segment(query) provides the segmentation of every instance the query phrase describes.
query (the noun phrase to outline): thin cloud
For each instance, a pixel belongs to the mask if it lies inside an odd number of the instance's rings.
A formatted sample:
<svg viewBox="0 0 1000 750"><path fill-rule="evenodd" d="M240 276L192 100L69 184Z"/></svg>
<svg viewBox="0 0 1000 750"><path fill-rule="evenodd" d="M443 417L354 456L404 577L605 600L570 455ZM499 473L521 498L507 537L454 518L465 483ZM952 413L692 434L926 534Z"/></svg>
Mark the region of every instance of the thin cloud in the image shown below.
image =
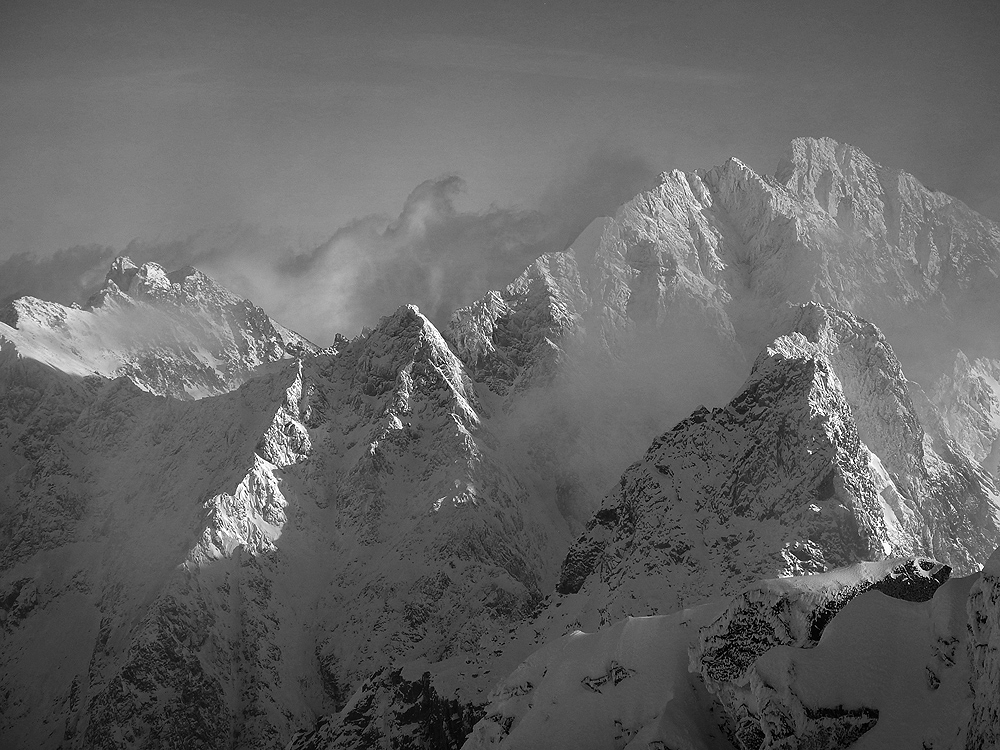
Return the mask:
<svg viewBox="0 0 1000 750"><path fill-rule="evenodd" d="M62 249L47 257L38 257L25 253L16 254L0 263L0 304L22 296L33 296L43 299L69 304L82 302L100 285L111 262L117 254L113 248L99 245L89 245Z"/></svg>
<svg viewBox="0 0 1000 750"><path fill-rule="evenodd" d="M375 55L381 59L411 65L438 66L608 82L639 81L717 86L736 86L742 81L740 74L706 67L671 64L658 61L643 62L619 56L611 56L589 51L541 47L483 38L458 37L441 34L427 34L401 39L381 40L377 45Z"/></svg>

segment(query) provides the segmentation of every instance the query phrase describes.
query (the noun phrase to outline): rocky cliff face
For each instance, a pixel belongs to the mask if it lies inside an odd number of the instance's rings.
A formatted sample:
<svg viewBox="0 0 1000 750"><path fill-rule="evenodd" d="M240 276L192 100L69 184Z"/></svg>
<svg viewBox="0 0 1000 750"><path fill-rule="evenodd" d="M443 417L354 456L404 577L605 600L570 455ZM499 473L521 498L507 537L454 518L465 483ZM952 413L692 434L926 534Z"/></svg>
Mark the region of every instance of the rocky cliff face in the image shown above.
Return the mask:
<svg viewBox="0 0 1000 750"><path fill-rule="evenodd" d="M428 320L410 306L383 321L373 332L346 345L335 357L315 359L309 364L308 421L314 447L311 460L299 472L303 489L316 499L313 522L332 524L344 554L343 567L329 593L329 611L338 613L330 622L322 653L339 663L342 679L355 684L397 654L436 660L476 647L483 635L531 612L555 571L549 552L565 542L568 526L557 510L534 502L525 479L518 476L486 420L478 391L460 362Z"/></svg>
<svg viewBox="0 0 1000 750"><path fill-rule="evenodd" d="M998 671L1000 667L1000 550L990 558L984 567L980 578L973 584L967 606L968 624L967 657L971 665L970 684L974 697L965 710L965 721L960 738L954 747L972 750L997 746L1000 741L1000 693L998 689Z"/></svg>
<svg viewBox="0 0 1000 750"><path fill-rule="evenodd" d="M223 697L239 689L225 664L247 646L239 624L256 611L251 604L223 613L226 594L216 587L234 555L253 562L271 551L283 518L283 501L274 476L275 465L255 452L261 437L286 416L280 410L295 377L284 372L209 402L185 403L146 394L124 379L95 386L84 404L56 430L33 442L40 454L14 474L6 501L4 586L34 591L32 608L4 619L4 734L16 746L150 746L160 742L217 745L242 722L240 703ZM37 502L59 487L74 487L73 506L56 514ZM246 659L247 682L267 669L266 661ZM41 431L43 415L31 414L28 421ZM200 436L202 450L190 451L192 435ZM34 679L40 669L49 676L44 681Z"/></svg>
<svg viewBox="0 0 1000 750"><path fill-rule="evenodd" d="M970 361L963 353L958 352L953 372L941 376L930 392L930 398L956 441L968 451L970 456L995 477L1000 466L1000 373L1000 360L985 358L978 358Z"/></svg>
<svg viewBox="0 0 1000 750"><path fill-rule="evenodd" d="M810 304L790 318L791 333L780 337L760 356L742 392L724 408L698 411L656 440L642 460L628 469L566 556L558 589L561 594L584 593L603 624L629 614L650 614L686 606L714 594L731 594L761 577L819 572L858 560L906 554L933 555L968 574L1000 543L1000 500L990 477L941 436L920 422L900 367L885 340L873 326L851 315Z"/></svg>

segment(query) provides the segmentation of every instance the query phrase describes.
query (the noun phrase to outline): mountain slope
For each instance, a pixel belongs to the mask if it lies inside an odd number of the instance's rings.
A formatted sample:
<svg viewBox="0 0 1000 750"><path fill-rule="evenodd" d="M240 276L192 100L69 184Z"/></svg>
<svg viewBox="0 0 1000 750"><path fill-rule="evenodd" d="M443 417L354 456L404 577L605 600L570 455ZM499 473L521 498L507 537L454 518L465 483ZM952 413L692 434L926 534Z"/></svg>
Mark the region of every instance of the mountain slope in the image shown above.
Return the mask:
<svg viewBox="0 0 1000 750"><path fill-rule="evenodd" d="M31 607L8 609L4 622L4 736L20 746L54 746L64 740L72 746L143 745L160 736L171 742L189 735L210 742L229 735L234 718L205 700L193 712L221 727L211 733L191 716L178 728L174 709L190 702L190 686L217 677L218 659L201 666L190 658L192 643L207 647L194 624L216 614L193 601L177 604L179 589L187 591L202 568L235 549L251 559L268 551L282 520L282 501L273 477L273 463L281 457L260 443L279 414L289 377L283 372L211 401L185 403L148 395L123 379L99 386L71 421L32 444L39 453L14 475L4 509L6 544L2 580L7 604L31 590ZM58 504L59 514L47 507L63 486L72 488L72 505ZM190 450L194 437L202 450ZM38 682L39 668L49 677Z"/></svg>
<svg viewBox="0 0 1000 750"><path fill-rule="evenodd" d="M571 632L534 653L494 691L484 719L475 728L464 748L623 748L670 747L685 750L769 750L786 747L854 748L903 747L951 748L962 730L965 712L974 700L990 697L992 688L970 690L970 647L965 609L968 601L972 618L982 615L974 593L979 575L948 581L949 569L926 559L895 560L877 564L863 563L821 574L762 581L731 598L664 615L627 618L593 633Z"/></svg>
<svg viewBox="0 0 1000 750"><path fill-rule="evenodd" d="M1 734L21 746L138 746L275 747L313 715L341 706L361 679L403 657L433 660L478 649L481 639L527 617L554 580L559 551L570 539L561 513L534 502L480 415L482 406L469 378L440 335L415 308L405 307L364 335L304 361L273 364L230 393L187 403L144 393L128 380L79 379L11 352L8 384L21 379L43 388L8 443L12 466L4 511L4 617L6 721ZM79 626L59 680L39 692L31 679L45 652L65 637L68 611Z"/></svg>
<svg viewBox="0 0 1000 750"><path fill-rule="evenodd" d="M602 623L630 614L650 614L687 606L709 595L730 594L762 577L820 572L859 560L918 554L937 557L965 574L976 570L1000 541L1000 498L991 479L947 441L920 423L899 365L878 329L851 315L808 304L792 321L790 334L778 338L760 357L743 391L724 408L698 411L655 441L641 462L631 466L570 550L561 573L559 591L565 594L585 593Z"/></svg>
<svg viewBox="0 0 1000 750"><path fill-rule="evenodd" d="M404 671L364 685L339 718L295 740L294 749L316 748L436 746L405 728L417 717L429 726L435 710L474 711L479 704L461 701L478 678L510 660L525 657L536 645L575 628L597 629L628 616L653 615L696 605L708 598L734 595L761 578L824 572L856 561L931 554L964 573L974 573L1000 542L1000 499L991 478L966 457L937 422L919 414L910 391L920 395L919 387L909 382L879 329L853 315L810 304L786 314L787 332L763 352L741 393L724 408L698 411L653 442L644 459L628 469L570 550L563 564L557 594L530 624L492 638L460 665L445 661L407 679ZM526 729L511 746L547 742L554 725L541 734ZM485 731L498 742L508 735L495 728ZM450 710L446 702L453 697L459 702Z"/></svg>
<svg viewBox="0 0 1000 750"><path fill-rule="evenodd" d="M703 403L721 403L735 392L761 350L783 332L786 305L815 302L851 312L874 323L887 335L908 373L931 394L938 379L952 376L960 352L988 363L1000 360L1000 341L993 331L1000 312L1000 227L949 196L926 189L910 175L878 165L857 149L825 138L793 140L774 177L760 176L736 158L708 171L663 173L654 185L619 208L614 217L595 221L569 251L542 257L513 284L456 313L445 335L477 380L506 397L505 408L514 412L525 381L553 383L543 397L527 398L522 423L542 404L548 421L557 421L573 439L556 440L559 466L577 464L587 481L607 485L657 434ZM995 436L981 434L973 440L993 444Z"/></svg>
<svg viewBox="0 0 1000 750"><path fill-rule="evenodd" d="M774 179L757 175L736 159L708 172L670 172L607 219L594 222L570 251L542 257L511 285L456 313L444 335L494 408L491 427L510 444L523 446L519 462L555 479L556 503L574 519L593 507L621 469L665 428L702 403L720 403L736 391L748 365L775 339L796 329L799 314L789 303L827 301L887 323L926 389L948 371L962 341L981 344L984 354L998 350L964 321L990 314L976 278L996 272L1000 255L996 226L950 198L924 189L909 175L882 168L855 149L824 139L795 140ZM990 551L996 528L995 489L975 460L994 437L977 433L978 447L950 427L958 419L933 392L907 381L878 330L857 319L830 340L817 338L818 323L803 322L804 341L791 342L786 366L820 367L819 384L803 391L801 406L769 424L789 450L787 464L771 477L776 501L784 491L799 531L783 536L778 521L745 487L747 524L756 537L738 541L751 549L750 571L735 552L728 558L734 581L712 577L728 592L761 576L812 570L883 554L938 553L964 571L974 570ZM689 595L662 585L644 601L630 572L607 582L606 599L569 597L558 614L552 608L523 633L493 640L486 655L473 655L463 681L514 657L579 620L593 627L617 614L654 611L709 592L698 586L699 563L691 567ZM391 726L413 712L404 687L361 690L351 720L359 726ZM956 278L952 270L914 282L910 270L921 251L915 238L934 229L954 239L936 243L946 269L976 267L979 272ZM421 694L436 706L453 693L456 667L444 663L432 668ZM794 476L826 500L821 521L786 483ZM650 549L661 556L683 542L663 520L657 536L649 530ZM796 441L800 429L820 438L832 454L809 456ZM301 739L302 747L353 746L336 732ZM724 463L736 447L714 444L688 448ZM814 414L826 427L795 425L812 397L819 396ZM848 200L817 199L817 184L830 181ZM734 468L729 487L740 488L751 476ZM918 327L929 334L923 349L908 335ZM831 473L853 484L831 489L824 482ZM747 420L745 448L749 450L757 424ZM767 473L767 450L762 448L755 469ZM786 383L779 376L772 385L777 399ZM716 527L733 517L728 510L716 516Z"/></svg>

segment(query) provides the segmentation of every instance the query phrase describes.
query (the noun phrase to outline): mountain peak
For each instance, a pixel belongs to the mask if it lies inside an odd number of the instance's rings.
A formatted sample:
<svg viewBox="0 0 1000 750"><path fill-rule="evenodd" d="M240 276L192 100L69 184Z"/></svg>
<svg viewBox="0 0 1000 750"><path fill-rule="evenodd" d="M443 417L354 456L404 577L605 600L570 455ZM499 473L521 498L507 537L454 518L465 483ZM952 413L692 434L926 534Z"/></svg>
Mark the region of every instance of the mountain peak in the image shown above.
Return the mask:
<svg viewBox="0 0 1000 750"><path fill-rule="evenodd" d="M409 302L399 307L394 314L390 317L398 320L402 322L418 321L423 325L432 325L429 320L420 311L418 306Z"/></svg>
<svg viewBox="0 0 1000 750"><path fill-rule="evenodd" d="M404 304L389 315L382 317L374 328L370 329L367 338L387 337L409 342L416 338L421 340L429 338L433 340L441 339L441 334L430 320L420 312L419 308L414 304Z"/></svg>
<svg viewBox="0 0 1000 750"><path fill-rule="evenodd" d="M775 172L775 180L803 198L813 198L826 213L837 217L841 202L846 201L849 208L856 200L855 196L875 205L881 191L879 173L887 173L884 167L876 163L861 150L849 144L843 144L827 137L817 138L797 138L790 143Z"/></svg>
<svg viewBox="0 0 1000 750"><path fill-rule="evenodd" d="M122 255L115 258L106 276L105 287L97 293L103 298L102 293L107 294L109 283L114 283L118 290L134 298L170 294L172 286L195 273L200 273L190 266L170 274L157 262L148 262L138 265L127 256Z"/></svg>
<svg viewBox="0 0 1000 750"><path fill-rule="evenodd" d="M467 393L468 379L461 362L451 349L439 330L414 304L406 304L397 309L393 314L383 317L377 326L368 333L359 344L365 352L361 358L380 371L397 371L413 361L428 362L439 368L451 385L466 398L476 401L471 391Z"/></svg>
<svg viewBox="0 0 1000 750"><path fill-rule="evenodd" d="M23 355L41 361L63 372L77 376L99 375L111 378L125 376L140 388L157 394L188 398L219 394L236 388L260 365L294 355L318 350L312 343L272 321L262 309L228 291L205 274L189 266L169 273L157 262L138 264L124 254L112 262L103 285L81 310L26 297L16 300L0 313L0 320L17 331L6 335Z"/></svg>
<svg viewBox="0 0 1000 750"><path fill-rule="evenodd" d="M148 262L138 265L127 256L119 256L112 263L103 286L88 301L88 308L98 308L121 293L133 300L142 300L184 306L195 306L205 308L222 308L240 304L242 300L207 275L192 266L186 266L170 272L156 262Z"/></svg>
<svg viewBox="0 0 1000 750"><path fill-rule="evenodd" d="M127 291L139 268L128 256L122 255L114 259L106 276L106 281L113 281L118 288L122 291Z"/></svg>

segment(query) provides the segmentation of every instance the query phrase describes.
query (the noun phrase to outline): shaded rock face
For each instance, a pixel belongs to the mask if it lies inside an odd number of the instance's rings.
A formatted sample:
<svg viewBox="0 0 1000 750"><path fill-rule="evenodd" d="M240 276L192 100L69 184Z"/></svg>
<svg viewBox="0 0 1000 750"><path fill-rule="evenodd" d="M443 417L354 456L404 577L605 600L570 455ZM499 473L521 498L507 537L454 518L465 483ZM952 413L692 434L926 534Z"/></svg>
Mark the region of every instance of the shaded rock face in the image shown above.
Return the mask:
<svg viewBox="0 0 1000 750"><path fill-rule="evenodd" d="M288 744L288 750L320 750L326 748L376 747L397 748L401 750L424 750L431 748L455 750L462 746L473 727L482 717L482 707L439 695L433 686L430 673L426 672L416 679L405 679L398 669L393 671L379 670L362 684L348 705L337 714L322 718L313 729L301 732Z"/></svg>
<svg viewBox="0 0 1000 750"><path fill-rule="evenodd" d="M483 419L475 386L436 330L415 308L405 307L365 335L316 357L263 370L234 392L190 403L149 395L127 381L76 380L10 350L4 362L12 420L5 422L3 556L4 694L10 697L0 734L14 746L259 748L280 746L316 716L343 706L364 678L403 657L433 662L479 648L481 640L527 618L554 577L558 548L568 543L567 521L532 499ZM448 735L457 746L475 719L455 695L392 680L380 686L401 706L399 717L441 724L427 730L427 743ZM61 642L69 664L58 668L59 679L37 686L33 677Z"/></svg>
<svg viewBox="0 0 1000 750"><path fill-rule="evenodd" d="M973 585L967 606L969 638L967 642L968 656L971 666L970 682L974 695L967 712L967 723L960 742L954 747L976 750L999 746L1000 742L1000 631L1000 550L988 560L978 581Z"/></svg>
<svg viewBox="0 0 1000 750"><path fill-rule="evenodd" d="M778 645L798 649L816 647L826 627L849 602L866 591L878 591L890 597L915 602L929 602L937 588L949 578L950 569L932 560L920 558L889 564L888 568L873 566L839 580L836 573L814 589L804 579L802 587L760 584L735 597L722 615L700 630L698 638L690 648L691 668L724 709L727 734L737 747L752 750L804 743L817 747L836 748L849 746L878 722L879 711L874 707L806 706L792 693L778 695L778 688L761 680L754 668L759 658Z"/></svg>
<svg viewBox="0 0 1000 750"><path fill-rule="evenodd" d="M324 596L322 655L336 658L344 682L354 685L395 657L425 658L434 661L477 648L481 639L532 612L555 572L552 551L568 540L567 521L534 498L484 418L481 400L464 367L430 323L413 308L404 308L369 334L348 344L334 358L314 360L307 368L312 375L305 394L313 451L311 459L296 472L303 490L316 505L300 523L329 524L340 549L335 584Z"/></svg>
<svg viewBox="0 0 1000 750"><path fill-rule="evenodd" d="M51 371L38 374L36 385L48 382L47 394L73 415L41 439L54 403L41 399L23 420L24 433L4 446L15 458L34 445L39 456L9 477L11 492L5 496L3 585L26 579L17 592L33 591L31 609L16 604L3 620L3 720L0 733L11 747L228 747L237 744L241 728L260 730L248 747L274 746L283 722L302 715L305 705L292 703L271 712L287 674L272 674L282 655L275 652L274 631L259 626L283 616L265 597L267 561L284 520L284 502L275 475L277 466L255 454L292 456L300 446L267 444L271 426L294 418L283 411L289 394L297 388L299 373L294 367L217 399L190 404L148 395L126 381L82 385ZM70 514L35 502L62 486L76 486L78 502ZM200 451L189 450L192 435L201 436ZM293 679L308 686L308 674Z"/></svg>
<svg viewBox="0 0 1000 750"><path fill-rule="evenodd" d="M587 595L602 622L689 605L712 594L731 594L760 578L822 571L858 560L910 554L934 555L967 574L1000 542L1000 502L991 479L966 458L950 450L935 451L936 436L924 432L899 365L878 329L853 316L812 305L791 316L791 333L778 338L759 358L743 391L724 408L698 411L652 443L644 459L628 469L562 563L558 593Z"/></svg>

